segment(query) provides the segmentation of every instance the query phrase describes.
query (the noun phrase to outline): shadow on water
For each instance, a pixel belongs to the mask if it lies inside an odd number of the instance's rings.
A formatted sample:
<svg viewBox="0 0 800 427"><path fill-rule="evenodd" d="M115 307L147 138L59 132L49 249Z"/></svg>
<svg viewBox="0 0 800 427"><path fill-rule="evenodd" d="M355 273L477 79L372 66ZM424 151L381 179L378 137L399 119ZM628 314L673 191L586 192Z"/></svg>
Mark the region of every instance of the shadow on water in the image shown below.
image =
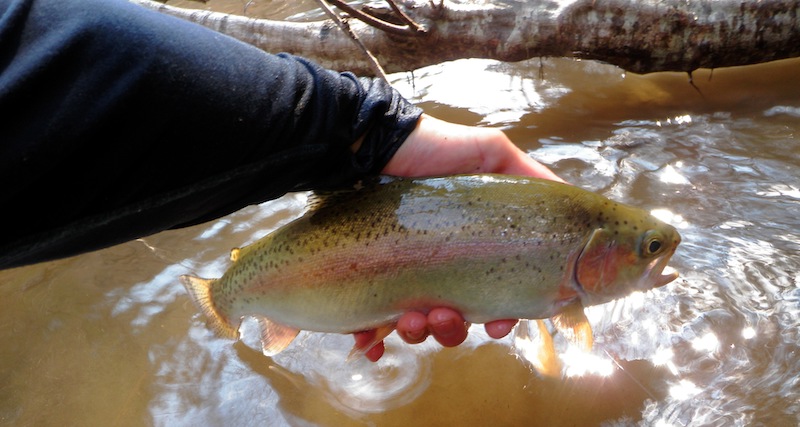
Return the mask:
<svg viewBox="0 0 800 427"><path fill-rule="evenodd" d="M237 354L252 371L267 378L271 389L277 392L281 409L293 419L314 425L357 425L406 426L411 419L419 425L457 424L462 425L520 425L530 423L538 425L598 425L604 420L624 418L633 421L641 419L641 410L648 399L659 400L666 396L665 381L670 375L667 369L653 366L649 361L620 361L620 369L607 377L592 375L562 379L540 378L510 353L508 347L494 344L482 345L468 351L451 349L434 352L431 356L429 386L416 398L408 404L375 413L357 413L343 409L336 391L309 380L306 375L285 369L244 344L236 346Z"/></svg>

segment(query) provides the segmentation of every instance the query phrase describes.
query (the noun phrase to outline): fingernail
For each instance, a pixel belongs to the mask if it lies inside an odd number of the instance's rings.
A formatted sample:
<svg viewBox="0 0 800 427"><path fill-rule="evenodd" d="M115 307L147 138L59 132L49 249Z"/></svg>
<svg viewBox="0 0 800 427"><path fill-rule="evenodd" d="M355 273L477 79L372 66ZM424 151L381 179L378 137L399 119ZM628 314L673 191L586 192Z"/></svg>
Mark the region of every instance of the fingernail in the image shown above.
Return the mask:
<svg viewBox="0 0 800 427"><path fill-rule="evenodd" d="M416 341L421 341L425 339L427 335L427 330L425 329L417 329L415 330L411 330L406 332L406 337L411 340Z"/></svg>
<svg viewBox="0 0 800 427"><path fill-rule="evenodd" d="M451 319L449 319L435 324L434 323L433 328L436 333L437 334L442 337L448 337L452 336L459 331L457 323Z"/></svg>

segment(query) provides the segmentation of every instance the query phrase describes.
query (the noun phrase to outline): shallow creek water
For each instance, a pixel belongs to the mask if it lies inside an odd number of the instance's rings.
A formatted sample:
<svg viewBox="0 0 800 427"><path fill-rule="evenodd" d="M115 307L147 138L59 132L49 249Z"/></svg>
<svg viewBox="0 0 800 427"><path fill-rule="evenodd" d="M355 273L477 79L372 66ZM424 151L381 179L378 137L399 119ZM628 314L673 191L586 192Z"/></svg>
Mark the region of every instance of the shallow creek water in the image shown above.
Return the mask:
<svg viewBox="0 0 800 427"><path fill-rule="evenodd" d="M631 75L601 63L548 59L532 61L512 65L482 60L456 61L393 77L395 85L432 115L461 123L503 127L516 143L570 182L627 203L645 207L679 228L684 239L671 264L682 276L668 286L587 310L597 339L592 355L579 354L558 338L555 344L566 366L564 379L540 378L513 349L514 339L492 340L475 324L465 345L445 350L433 342L410 347L392 335L387 341L387 355L378 363L345 360L353 339L349 336L303 333L291 347L274 358L264 357L254 346L252 325L245 325L245 342L236 343L213 337L176 278L187 272L216 278L228 267L228 249L252 242L303 213L307 195L293 194L190 229L172 231L74 258L0 272L0 423L7 425L285 425L298 426L503 425L792 426L800 423L800 141L800 60L694 73L699 94L682 74Z"/></svg>

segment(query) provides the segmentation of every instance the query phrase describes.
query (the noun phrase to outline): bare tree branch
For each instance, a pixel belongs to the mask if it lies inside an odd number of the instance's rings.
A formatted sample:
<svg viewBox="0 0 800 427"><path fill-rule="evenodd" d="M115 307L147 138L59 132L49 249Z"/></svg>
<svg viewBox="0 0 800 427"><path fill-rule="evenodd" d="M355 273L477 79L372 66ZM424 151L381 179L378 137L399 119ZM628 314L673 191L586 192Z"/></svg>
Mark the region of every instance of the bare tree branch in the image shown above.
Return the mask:
<svg viewBox="0 0 800 427"><path fill-rule="evenodd" d="M347 22L337 15L330 7L325 0L316 0L328 17L333 20L342 31L350 37L350 38L368 59L375 74L388 82L388 79L385 72L380 64L374 56L364 45L358 37L352 30ZM328 0L333 3L337 0Z"/></svg>
<svg viewBox="0 0 800 427"><path fill-rule="evenodd" d="M397 25L379 18L366 12L358 10L341 0L327 0L332 4L341 9L350 15L358 19L367 24L380 30L391 34L409 36L418 35L425 32L422 28L401 11L393 1L389 0L391 7L399 14L400 18L406 21L406 25Z"/></svg>
<svg viewBox="0 0 800 427"><path fill-rule="evenodd" d="M387 0L387 2L395 13L400 19L402 21L417 34L421 34L427 32L422 26L417 23L411 18L398 6L394 0Z"/></svg>

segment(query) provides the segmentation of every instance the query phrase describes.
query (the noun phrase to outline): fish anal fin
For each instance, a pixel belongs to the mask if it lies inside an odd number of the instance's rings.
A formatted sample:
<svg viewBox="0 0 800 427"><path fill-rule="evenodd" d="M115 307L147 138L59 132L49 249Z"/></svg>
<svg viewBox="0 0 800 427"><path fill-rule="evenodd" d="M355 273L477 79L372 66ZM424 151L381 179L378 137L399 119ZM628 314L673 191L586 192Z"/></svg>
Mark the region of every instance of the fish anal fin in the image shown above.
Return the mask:
<svg viewBox="0 0 800 427"><path fill-rule="evenodd" d="M354 346L349 353L346 360L348 361L352 360L356 357L365 356L367 352L391 334L395 329L396 323L391 323L389 324L380 326L375 329L375 336L369 341L364 344Z"/></svg>
<svg viewBox="0 0 800 427"><path fill-rule="evenodd" d="M524 357L540 375L552 378L559 378L562 371L562 367L559 359L556 353L552 335L545 324L543 320L537 319L536 321L538 329L538 339L534 341L531 336L530 325L532 321L524 320L520 321L516 329L515 336L515 346L520 353L520 356Z"/></svg>
<svg viewBox="0 0 800 427"><path fill-rule="evenodd" d="M575 302L564 307L564 310L559 314L551 318L554 326L570 342L576 345L585 352L590 352L593 346L593 335L591 327L585 314L583 306L579 302Z"/></svg>
<svg viewBox="0 0 800 427"><path fill-rule="evenodd" d="M183 275L179 278L195 304L205 316L208 324L217 335L224 338L239 339L238 326L231 323L228 318L219 311L214 302L211 294L211 290L217 280L215 279L205 279L189 275Z"/></svg>
<svg viewBox="0 0 800 427"><path fill-rule="evenodd" d="M293 341L300 331L299 329L284 325L270 320L264 317L256 317L259 326L262 349L262 353L266 356L271 357L283 351Z"/></svg>

